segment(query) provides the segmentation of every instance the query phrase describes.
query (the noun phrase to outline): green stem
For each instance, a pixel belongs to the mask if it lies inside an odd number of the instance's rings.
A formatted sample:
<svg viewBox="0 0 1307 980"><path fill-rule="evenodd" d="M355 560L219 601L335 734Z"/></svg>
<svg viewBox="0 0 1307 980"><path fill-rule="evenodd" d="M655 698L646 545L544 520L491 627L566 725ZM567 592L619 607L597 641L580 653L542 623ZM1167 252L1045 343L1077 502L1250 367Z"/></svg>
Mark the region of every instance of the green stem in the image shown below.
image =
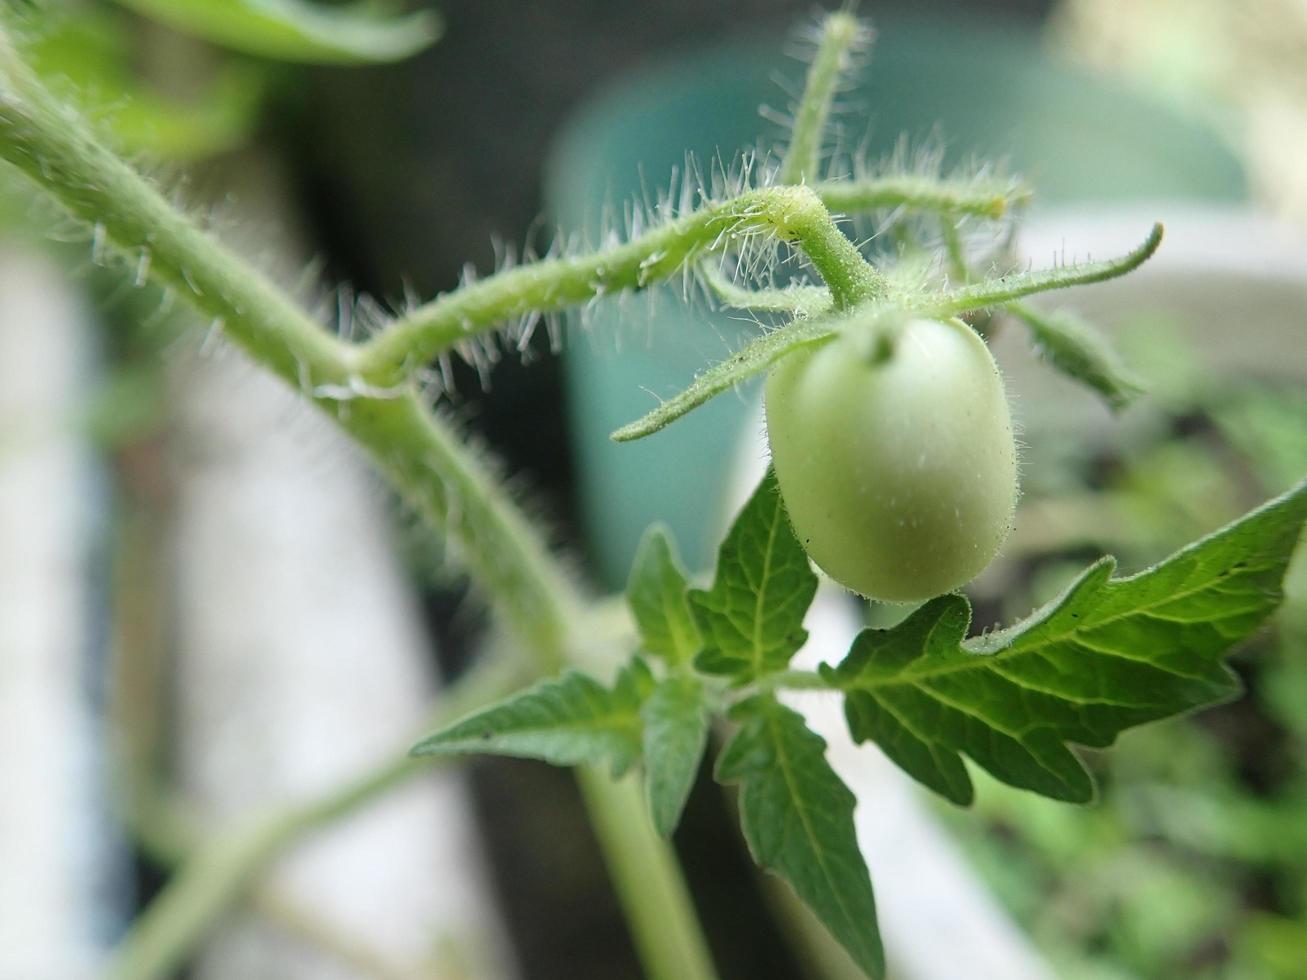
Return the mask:
<svg viewBox="0 0 1307 980"><path fill-rule="evenodd" d="M220 320L228 335L255 359L312 399L369 450L376 464L429 522L448 531L541 672L553 671L570 651L569 631L582 605L568 572L552 559L540 536L477 457L409 391L376 390L358 370L358 350L329 335L254 268L216 242L164 199L157 189L93 138L84 122L52 96L21 61L0 26L0 155L29 175L73 214L94 227L94 240L115 246L152 279L171 286L195 307ZM181 869L125 940L114 976L127 980L167 976L182 962L213 920L238 898L262 869L298 838L349 813L419 772L426 763L399 757L316 802L287 810L211 839ZM702 945L681 887L672 857L650 832L623 836L631 855L609 855L610 861L639 861L665 883L639 902L627 895L627 904L653 910L638 931L655 938L661 921L675 930L663 940L648 938L641 948L652 956L661 945L684 946L689 935ZM680 244L667 235L672 254L646 254L636 263L635 278L644 282L681 266L676 248L704 248L716 234L742 232L752 223L785 221L785 201L753 199L700 218L703 238ZM499 302L520 308L535 296L549 309L549 289L534 270L519 270L517 278L502 277L489 293L515 282L526 298L499 295ZM417 364L441 348L423 347L424 330L401 332L396 364ZM450 705L446 721L508 690L496 687ZM484 288L467 299L448 298L457 309L475 308L488 297ZM611 822L602 794L593 795L596 822ZM812 194L799 205L824 209ZM633 252L619 248L613 253L619 262Z"/></svg>
<svg viewBox="0 0 1307 980"><path fill-rule="evenodd" d="M836 309L848 309L863 302L882 297L887 291L887 281L861 254L857 247L845 236L815 192L805 187L789 188L803 202L788 213L785 221L775 223L781 237L799 242L810 261L828 285Z"/></svg>
<svg viewBox="0 0 1307 980"><path fill-rule="evenodd" d="M800 670L786 670L767 675L759 681L756 690L815 690L828 691L835 690L829 682L817 672Z"/></svg>
<svg viewBox="0 0 1307 980"><path fill-rule="evenodd" d="M605 772L589 766L576 769L576 775L614 884L624 908L636 948L649 980L713 980L717 975L693 911L693 903L678 868L672 846L654 833L638 782L634 779L612 780Z"/></svg>
<svg viewBox="0 0 1307 980"><path fill-rule="evenodd" d="M946 216L940 219L940 225L949 277L961 287L970 284L973 279L967 262L962 238L955 223Z"/></svg>
<svg viewBox="0 0 1307 980"><path fill-rule="evenodd" d="M834 96L848 68L851 52L864 36L864 30L856 18L847 12L836 12L826 16L821 26L821 36L816 54L807 74L804 91L796 110L791 141L778 174L778 181L784 185L816 181L820 165L820 153Z"/></svg>
<svg viewBox="0 0 1307 980"><path fill-rule="evenodd" d="M572 628L583 605L568 570L555 561L536 529L520 510L488 464L460 439L452 425L434 416L416 393L407 393L397 398L364 398L341 404L335 415L340 425L370 451L376 466L429 525L443 530L462 546L460 558L509 624L521 649L530 654L539 673L554 673L568 656Z"/></svg>
<svg viewBox="0 0 1307 980"><path fill-rule="evenodd" d="M929 315L942 317L1002 305L1029 295L1052 290L1096 283L1123 276L1139 267L1155 253L1163 238L1163 225L1157 222L1143 242L1132 251L1116 259L1062 267L1021 274L1004 275L992 280L978 282L952 291L921 305L921 311Z"/></svg>
<svg viewBox="0 0 1307 980"><path fill-rule="evenodd" d="M421 772L431 770L432 760L397 755L318 799L279 810L208 838L190 857L141 916L119 948L110 976L114 980L162 980L174 974L183 964L190 951L223 913L230 909L276 858L301 838L352 813ZM436 719L437 724L446 724L513 690L523 675L520 667L494 663L478 668L445 692Z"/></svg>
<svg viewBox="0 0 1307 980"><path fill-rule="evenodd" d="M307 396L365 446L376 464L424 517L459 543L474 575L496 599L515 632L543 651L549 667L558 664L573 609L579 604L570 576L553 561L544 542L491 474L491 470L409 391L369 389L355 369L358 350L329 334L256 269L216 241L170 204L156 188L91 136L85 123L49 93L23 64L0 30L0 154L52 194L68 211L93 226L95 237L148 267L148 276L174 288L184 299L221 323L227 335L260 363Z"/></svg>
<svg viewBox="0 0 1307 980"><path fill-rule="evenodd" d="M1031 196L1028 189L1015 182L980 178L952 180L905 174L868 179L823 181L812 186L829 209L837 213L853 213L900 207L918 211L975 216L996 219L1002 217L1010 208L1027 203Z"/></svg>
<svg viewBox="0 0 1307 980"><path fill-rule="evenodd" d="M229 336L259 362L292 384L309 389L318 384L347 384L351 351L295 305L269 279L212 240L203 230L169 203L155 187L92 136L83 120L51 94L22 62L0 26L0 153L49 192L69 211L93 229L96 249L110 243L153 279L171 287L206 314L219 320Z"/></svg>
<svg viewBox="0 0 1307 980"><path fill-rule="evenodd" d="M798 285L781 288L747 289L739 286L725 277L713 263L705 262L700 267L700 275L704 283L722 304L730 307L758 312L782 312L797 316L813 316L826 312L833 305L829 291L821 286Z"/></svg>
<svg viewBox="0 0 1307 980"><path fill-rule="evenodd" d="M360 373L371 385L395 385L405 374L465 340L526 314L556 312L610 293L641 289L671 277L704 251L719 249L744 237L769 232L800 245L839 303L844 306L884 291L883 281L841 232L818 197L807 187L770 187L745 192L727 201L715 202L623 244L572 257L540 261L495 274L419 307L373 338L361 350Z"/></svg>

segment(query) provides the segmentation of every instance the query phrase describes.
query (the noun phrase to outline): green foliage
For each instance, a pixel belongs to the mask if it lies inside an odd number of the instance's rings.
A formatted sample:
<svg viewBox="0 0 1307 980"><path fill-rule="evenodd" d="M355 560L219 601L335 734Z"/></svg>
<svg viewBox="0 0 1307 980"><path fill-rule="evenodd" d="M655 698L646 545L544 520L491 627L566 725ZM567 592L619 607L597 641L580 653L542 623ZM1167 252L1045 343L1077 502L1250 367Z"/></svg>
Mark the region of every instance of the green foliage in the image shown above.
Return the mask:
<svg viewBox="0 0 1307 980"><path fill-rule="evenodd" d="M441 35L440 21L433 12L423 11L405 15L387 14L387 4L360 2L336 6L301 0L117 0L122 4L182 31L242 52L290 62L347 64L396 61L410 56L432 44Z"/></svg>
<svg viewBox="0 0 1307 980"><path fill-rule="evenodd" d="M966 754L1002 781L1058 799L1085 802L1094 794L1088 773L1066 743L1107 747L1123 729L1221 701L1237 693L1237 680L1220 659L1230 646L1253 631L1280 602L1282 578L1307 515L1307 482L1286 495L1138 575L1112 580L1115 563L1108 557L1094 564L1058 598L1017 626L964 642L971 611L964 597L947 596L931 601L895 629L862 631L843 664L822 670L830 683L844 691L849 728L857 741L872 740L912 776L957 803L969 803L974 792L960 755Z"/></svg>
<svg viewBox="0 0 1307 980"><path fill-rule="evenodd" d="M649 529L641 540L632 567L626 592L628 604L643 641L644 649L674 665L687 662L701 649L701 640L687 597L688 588L685 574L680 565L673 543L664 527L655 525Z"/></svg>
<svg viewBox="0 0 1307 980"><path fill-rule="evenodd" d="M238 147L252 131L263 96L262 75L249 64L225 64L199 97L182 102L137 79L132 69L132 42L122 18L96 8L81 8L75 13L54 14L24 38L24 52L40 75L58 83L88 116L100 121L123 149L169 160L193 160Z"/></svg>
<svg viewBox="0 0 1307 980"><path fill-rule="evenodd" d="M826 687L843 694L854 738L873 739L910 774L954 800L966 803L974 793L963 755L1011 783L1059 799L1088 800L1093 784L1071 746L1106 746L1124 729L1229 697L1237 688L1221 657L1278 605L1287 560L1307 515L1307 484L1136 577L1113 579L1110 558L1092 565L1061 597L1013 628L967 640L971 608L960 596L937 597L895 629L863 631L841 665L803 676L785 669L807 637L802 624L817 584L769 472L723 541L712 588L690 592L667 537L654 532L642 546L627 594L642 646L658 660L631 659L611 687L571 670L464 718L418 743L417 755L493 752L569 765L608 762L617 776L641 761L653 824L665 835L675 828L705 751L710 720L734 700L728 719L738 726L717 760L717 778L740 787L742 828L757 861L785 878L869 975L883 972L870 877L855 840L854 797L825 760L825 742L776 696L785 686ZM533 525L410 384L424 363L514 318L587 303L606 293L643 289L759 239L798 250L822 280L783 289L715 285L728 301L797 316L703 375L684 393L614 436L632 439L652 432L797 348L882 316L939 318L976 310L1003 309L1029 294L1109 279L1138 267L1161 243L1160 225L1137 250L1113 261L970 281L953 290L886 273L866 260L827 209L875 209L894 199L904 207L996 217L1014 199L1007 188L986 204L937 182L824 182L739 188L668 219L630 241L517 266L416 308L359 346L330 334L241 256L223 248L112 152L34 75L0 28L0 153L147 275L201 309L258 362L310 397L363 446L426 520L449 531L540 671L555 669L581 638L583 598ZM430 17L378 21L358 7L317 7L300 0L121 0L184 30L254 53L295 60L354 62L404 57L435 37ZM1120 401L1125 384L1102 352L1056 323L1035 326L1055 365ZM155 959L170 962L238 885L205 883L203 864L193 877L205 907L196 913L185 891L170 907L188 923ZM796 173L812 169L822 109L795 158ZM393 767L349 797L354 800L397 777Z"/></svg>
<svg viewBox="0 0 1307 980"><path fill-rule="evenodd" d="M869 976L881 976L884 964L869 873L858 846L853 821L856 798L825 761L825 741L807 728L802 716L766 695L738 704L731 716L742 724L720 754L715 776L724 783L740 783L741 826L756 863L784 878Z"/></svg>
<svg viewBox="0 0 1307 980"><path fill-rule="evenodd" d="M1121 363L1119 357L1106 339L1080 318L1068 313L1044 314L1023 303L1014 303L1007 307L1008 311L1027 326L1041 353L1052 367L1098 392L1113 410L1123 409L1142 392L1141 386Z"/></svg>
<svg viewBox="0 0 1307 980"><path fill-rule="evenodd" d="M485 753L537 759L563 766L609 762L616 777L627 771L641 753L641 705L653 685L646 665L636 660L622 672L611 690L581 672L570 671L482 710L423 739L411 750L414 755Z"/></svg>
<svg viewBox="0 0 1307 980"><path fill-rule="evenodd" d="M663 836L669 836L677 825L693 785L706 748L709 726L710 697L702 681L688 674L679 674L660 681L641 708L641 717L644 725L642 742L646 793L655 829Z"/></svg>
<svg viewBox="0 0 1307 980"><path fill-rule="evenodd" d="M805 553L788 521L774 473L770 470L740 513L720 549L716 574L711 590L694 590L689 597L705 645L694 665L705 673L730 676L738 682L754 680L783 669L808 637L801 624L818 585Z"/></svg>
<svg viewBox="0 0 1307 980"><path fill-rule="evenodd" d="M769 471L722 542L713 588L689 592L666 532L653 529L640 546L627 595L644 649L663 657L668 675L659 681L636 659L612 691L572 671L423 740L415 752L499 752L566 764L610 759L619 773L641 758L654 827L665 836L675 828L705 751L710 719L723 702L712 681L722 676L746 691L728 715L739 726L717 759L718 781L740 785L741 825L757 863L783 877L870 976L878 976L882 962L869 874L857 848L852 819L854 796L824 760L825 743L768 688L822 683L843 694L851 732L857 741L873 741L905 771L954 802L969 803L974 793L964 754L1004 782L1059 800L1086 801L1094 795L1091 779L1071 745L1105 747L1128 728L1224 700L1239 689L1221 656L1259 625L1280 601L1283 576L1307 515L1307 483L1140 574L1115 579L1110 557L1095 563L1055 600L1013 627L967 640L971 606L960 594L937 597L892 629L864 629L841 664L801 682L783 672L807 636L801 624L817 585Z"/></svg>

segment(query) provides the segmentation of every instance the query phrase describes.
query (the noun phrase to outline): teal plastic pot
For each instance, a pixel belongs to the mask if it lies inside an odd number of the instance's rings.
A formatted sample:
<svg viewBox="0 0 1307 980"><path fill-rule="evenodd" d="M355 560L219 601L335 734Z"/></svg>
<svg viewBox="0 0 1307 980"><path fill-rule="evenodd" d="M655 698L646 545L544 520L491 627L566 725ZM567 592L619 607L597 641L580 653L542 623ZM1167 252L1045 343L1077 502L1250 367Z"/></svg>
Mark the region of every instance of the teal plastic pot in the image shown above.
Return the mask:
<svg viewBox="0 0 1307 980"><path fill-rule="evenodd" d="M1034 33L951 19L947 22L883 21L863 86L845 99L859 108L842 119L850 142L861 142L868 125L871 156L888 155L904 133L916 144L943 139L947 163L977 158L1002 160L1033 183L1041 204L1153 202L1235 202L1246 194L1238 160L1214 134L1133 93L1046 58ZM606 587L621 586L641 533L655 519L670 525L690 567L708 567L722 518L722 490L757 389L719 397L670 427L635 444L612 444L608 433L683 388L698 372L747 340L758 328L737 316L682 302L680 283L621 300L606 300L588 312L586 330L571 329L564 357L582 508L596 575ZM681 53L615 83L578 111L551 154L546 191L550 212L565 231L582 231L594 243L622 216L625 202L650 199L693 154L703 167L784 134L758 116L759 105L783 106L787 98L773 79L778 68L798 80L803 67L783 56L784 38L766 38L712 50Z"/></svg>

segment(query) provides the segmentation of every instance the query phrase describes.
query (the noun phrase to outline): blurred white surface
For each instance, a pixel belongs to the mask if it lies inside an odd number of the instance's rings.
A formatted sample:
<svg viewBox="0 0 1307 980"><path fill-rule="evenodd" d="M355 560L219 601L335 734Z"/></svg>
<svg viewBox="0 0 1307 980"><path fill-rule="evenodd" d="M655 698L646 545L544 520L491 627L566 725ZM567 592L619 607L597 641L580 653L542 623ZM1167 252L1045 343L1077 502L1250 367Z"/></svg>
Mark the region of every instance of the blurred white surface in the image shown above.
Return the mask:
<svg viewBox="0 0 1307 980"><path fill-rule="evenodd" d="M399 752L421 731L437 688L430 646L391 537L384 495L342 435L288 391L227 349L179 360L172 373L177 501L174 538L178 729L177 774L183 790L217 826L269 804L313 796ZM468 799L460 775L446 771L414 782L312 840L279 865L273 877L280 894L293 898L345 942L365 947L421 977L420 963L458 963L466 976L491 979L514 973L485 882ZM249 920L224 931L210 945L195 976L214 979L356 978L353 970Z"/></svg>
<svg viewBox="0 0 1307 980"><path fill-rule="evenodd" d="M92 763L93 719L89 691L93 642L90 526L94 491L89 451L80 438L77 415L88 380L88 353L95 335L88 316L57 266L36 253L5 245L0 248L0 980L74 980L95 975L102 952L106 896L99 891L107 855L100 817L105 813Z"/></svg>

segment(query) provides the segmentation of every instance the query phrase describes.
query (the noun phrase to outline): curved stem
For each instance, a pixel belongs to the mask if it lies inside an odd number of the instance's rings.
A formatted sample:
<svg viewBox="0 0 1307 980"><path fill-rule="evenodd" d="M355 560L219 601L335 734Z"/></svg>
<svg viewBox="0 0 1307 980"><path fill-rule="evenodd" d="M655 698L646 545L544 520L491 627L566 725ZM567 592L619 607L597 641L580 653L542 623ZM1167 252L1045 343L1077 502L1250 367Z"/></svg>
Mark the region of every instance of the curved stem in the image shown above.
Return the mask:
<svg viewBox="0 0 1307 980"><path fill-rule="evenodd" d="M457 540L475 576L496 599L515 632L543 651L547 667L559 664L568 624L579 600L570 576L550 556L545 542L496 481L486 463L462 445L454 432L409 392L368 390L355 369L358 350L328 333L255 268L215 240L169 203L154 186L90 135L85 123L50 94L20 59L0 29L0 156L23 170L74 215L94 227L94 235L132 259L148 256L149 277L173 288L192 305L218 320L229 337L260 363L312 400L364 445L377 465L425 518Z"/></svg>
<svg viewBox="0 0 1307 980"><path fill-rule="evenodd" d="M431 524L446 530L461 545L468 564L517 635L521 648L538 672L554 671L571 651L570 633L583 603L571 578L486 466L413 392L375 389L358 370L358 350L328 334L254 267L223 247L164 199L156 188L94 138L83 121L51 95L21 61L0 26L0 156L28 174L70 212L93 226L95 242L111 244L199 309L220 320L231 339L328 413L370 452L376 464ZM285 810L210 839L186 863L125 940L114 976L134 980L169 975L216 919L275 857L306 833L339 819L421 771L425 764L400 756L314 803ZM653 938L663 921L676 930L641 946L652 957L661 944L681 945L699 936L673 858L654 834L631 830L621 838L630 855L609 855L610 860L638 861L666 884L639 902L656 910L641 927ZM789 218L782 201L753 201L738 205L713 233ZM682 258L645 254L636 275L642 277L679 267ZM445 721L489 700L492 692L478 691L475 697L450 703ZM423 330L399 336L419 344L413 358L403 351L400 364L423 359ZM597 824L610 819L601 794L591 809ZM640 883L620 878L621 888L638 888Z"/></svg>
<svg viewBox="0 0 1307 980"><path fill-rule="evenodd" d="M829 291L822 287L798 285L779 288L749 289L741 287L730 281L712 262L704 262L699 270L702 281L723 305L730 307L758 312L777 312L788 313L794 316L813 316L826 312L833 305Z"/></svg>
<svg viewBox="0 0 1307 980"><path fill-rule="evenodd" d="M507 270L463 287L414 310L363 345L360 352L360 374L373 385L393 385L415 366L420 366L454 345L524 314L559 311L617 291L641 289L672 277L699 255L753 235L770 233L799 245L829 287L838 305L847 305L883 292L883 280L839 229L817 195L805 187L768 187L745 192L729 200L714 202L625 243L572 257L545 260Z"/></svg>
<svg viewBox="0 0 1307 980"><path fill-rule="evenodd" d="M1139 267L1153 255L1162 242L1164 231L1162 223L1155 223L1144 241L1132 251L1114 259L1018 274L1006 275L962 287L923 304L925 312L935 316L948 316L1002 305L1029 295L1047 291L1101 282L1122 276Z"/></svg>
<svg viewBox="0 0 1307 980"><path fill-rule="evenodd" d="M161 980L176 972L195 945L217 919L235 903L266 868L296 840L355 811L433 765L430 759L415 759L399 754L317 799L266 814L243 825L212 836L189 857L165 889L136 922L119 949L111 973L112 980ZM437 720L446 724L495 698L508 694L520 681L521 667L492 664L480 667L449 689L442 700Z"/></svg>
<svg viewBox="0 0 1307 980"><path fill-rule="evenodd" d="M812 182L817 178L820 165L820 153L834 96L848 68L852 50L866 39L867 32L854 15L842 11L826 15L821 26L821 35L817 51L806 77L803 94L796 110L791 140L778 175L778 182L785 184Z"/></svg>
<svg viewBox="0 0 1307 980"><path fill-rule="evenodd" d="M1014 207L1027 203L1031 196L1029 189L1014 181L978 178L955 180L903 174L864 179L822 181L812 186L828 208L837 213L865 212L878 209L904 207L912 210L998 219Z"/></svg>
<svg viewBox="0 0 1307 980"><path fill-rule="evenodd" d="M350 371L351 349L324 330L258 270L218 244L195 223L166 200L153 185L90 134L84 121L52 95L22 62L0 26L0 153L54 196L62 206L93 229L95 245L110 244L160 282L172 287L195 307L220 321L227 334L264 366L294 385L310 388L319 384L346 384Z"/></svg>

